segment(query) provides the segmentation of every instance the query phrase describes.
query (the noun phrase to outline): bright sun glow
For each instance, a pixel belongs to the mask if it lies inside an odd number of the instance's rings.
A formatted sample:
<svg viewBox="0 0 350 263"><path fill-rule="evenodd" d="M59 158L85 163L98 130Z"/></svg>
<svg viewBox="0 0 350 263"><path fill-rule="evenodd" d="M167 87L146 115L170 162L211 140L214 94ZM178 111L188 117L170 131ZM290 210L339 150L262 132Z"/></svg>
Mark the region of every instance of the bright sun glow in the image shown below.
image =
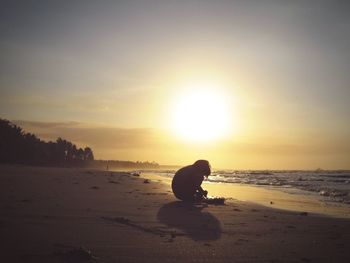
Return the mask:
<svg viewBox="0 0 350 263"><path fill-rule="evenodd" d="M228 133L230 124L230 119L227 100L227 97L212 87L203 87L199 86L186 91L178 100L176 103L174 115L174 127L177 133L187 140L207 141L222 137L223 136Z"/></svg>

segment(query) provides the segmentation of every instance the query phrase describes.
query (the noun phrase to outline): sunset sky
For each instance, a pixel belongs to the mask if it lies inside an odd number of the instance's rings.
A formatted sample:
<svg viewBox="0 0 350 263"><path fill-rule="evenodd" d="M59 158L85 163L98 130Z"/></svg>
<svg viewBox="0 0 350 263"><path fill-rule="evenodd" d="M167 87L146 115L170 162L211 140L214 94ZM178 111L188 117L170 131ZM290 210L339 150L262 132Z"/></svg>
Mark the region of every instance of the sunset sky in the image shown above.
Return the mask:
<svg viewBox="0 0 350 263"><path fill-rule="evenodd" d="M254 169L327 169L350 168L350 4L346 1L192 1L169 1L0 1L0 117L11 120L46 140L55 140L59 135L81 146L91 145L97 159L108 159L154 161L164 164L187 164L201 158L208 159L215 168ZM204 121L197 129L213 131L215 135L201 138L200 133L192 127L179 131L192 120L194 115ZM185 108L197 99L204 105L194 105L197 111ZM198 139L186 130L192 130L199 134ZM187 123L181 123L188 116Z"/></svg>

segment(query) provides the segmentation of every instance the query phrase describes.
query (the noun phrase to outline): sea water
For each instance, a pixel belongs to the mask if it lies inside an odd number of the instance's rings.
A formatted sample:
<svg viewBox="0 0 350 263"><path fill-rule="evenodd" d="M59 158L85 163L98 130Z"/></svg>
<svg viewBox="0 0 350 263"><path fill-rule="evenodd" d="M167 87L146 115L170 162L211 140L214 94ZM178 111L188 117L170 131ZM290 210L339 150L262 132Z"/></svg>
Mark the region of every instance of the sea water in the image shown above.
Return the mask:
<svg viewBox="0 0 350 263"><path fill-rule="evenodd" d="M266 187L287 192L293 194L301 193L294 190L302 190L304 194L317 195L324 201L336 202L350 205L350 170L318 170L312 171L290 170L223 170L214 170L210 176L206 180L213 183L244 184L261 187ZM168 177L172 177L175 174L176 170L154 170L153 173Z"/></svg>

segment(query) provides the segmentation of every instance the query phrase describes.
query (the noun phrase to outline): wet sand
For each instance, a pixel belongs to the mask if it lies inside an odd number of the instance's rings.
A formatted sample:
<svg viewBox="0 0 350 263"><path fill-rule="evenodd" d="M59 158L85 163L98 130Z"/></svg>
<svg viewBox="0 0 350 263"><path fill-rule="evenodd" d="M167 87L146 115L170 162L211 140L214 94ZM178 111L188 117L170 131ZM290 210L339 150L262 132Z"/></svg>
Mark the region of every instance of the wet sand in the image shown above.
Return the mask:
<svg viewBox="0 0 350 263"><path fill-rule="evenodd" d="M242 201L249 202L272 208L298 212L304 212L339 218L346 218L350 219L350 207L349 205L336 202L332 202L328 201L323 197L317 194L295 189L288 189L288 193L281 188L264 186L252 186L244 184L220 183L212 183L204 180L203 184L203 188L209 191L212 196L217 196L224 197L228 199L236 199ZM140 176L153 180L161 181L170 187L172 178L149 173L144 173Z"/></svg>
<svg viewBox="0 0 350 263"><path fill-rule="evenodd" d="M168 183L163 183L156 178L145 178L122 172L110 172L82 169L23 167L1 165L0 170L0 218L1 262L350 262L350 220L307 213L293 212L243 201L231 199L222 206L197 204L193 205L177 201L172 194ZM210 189L215 194L221 191L215 185L216 189ZM277 196L273 194L266 200Z"/></svg>

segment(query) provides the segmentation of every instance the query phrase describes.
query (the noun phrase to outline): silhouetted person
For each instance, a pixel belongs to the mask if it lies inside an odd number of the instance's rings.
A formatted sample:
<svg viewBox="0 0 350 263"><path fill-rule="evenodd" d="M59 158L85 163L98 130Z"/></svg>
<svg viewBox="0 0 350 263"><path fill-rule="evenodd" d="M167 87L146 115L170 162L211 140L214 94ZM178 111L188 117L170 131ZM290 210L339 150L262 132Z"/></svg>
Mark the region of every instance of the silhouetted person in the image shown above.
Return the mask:
<svg viewBox="0 0 350 263"><path fill-rule="evenodd" d="M175 196L180 200L193 202L202 200L203 198L207 196L207 191L203 190L201 186L205 176L209 176L211 172L209 162L205 160L197 160L194 164L184 167L178 170L175 174L172 181L172 189Z"/></svg>

